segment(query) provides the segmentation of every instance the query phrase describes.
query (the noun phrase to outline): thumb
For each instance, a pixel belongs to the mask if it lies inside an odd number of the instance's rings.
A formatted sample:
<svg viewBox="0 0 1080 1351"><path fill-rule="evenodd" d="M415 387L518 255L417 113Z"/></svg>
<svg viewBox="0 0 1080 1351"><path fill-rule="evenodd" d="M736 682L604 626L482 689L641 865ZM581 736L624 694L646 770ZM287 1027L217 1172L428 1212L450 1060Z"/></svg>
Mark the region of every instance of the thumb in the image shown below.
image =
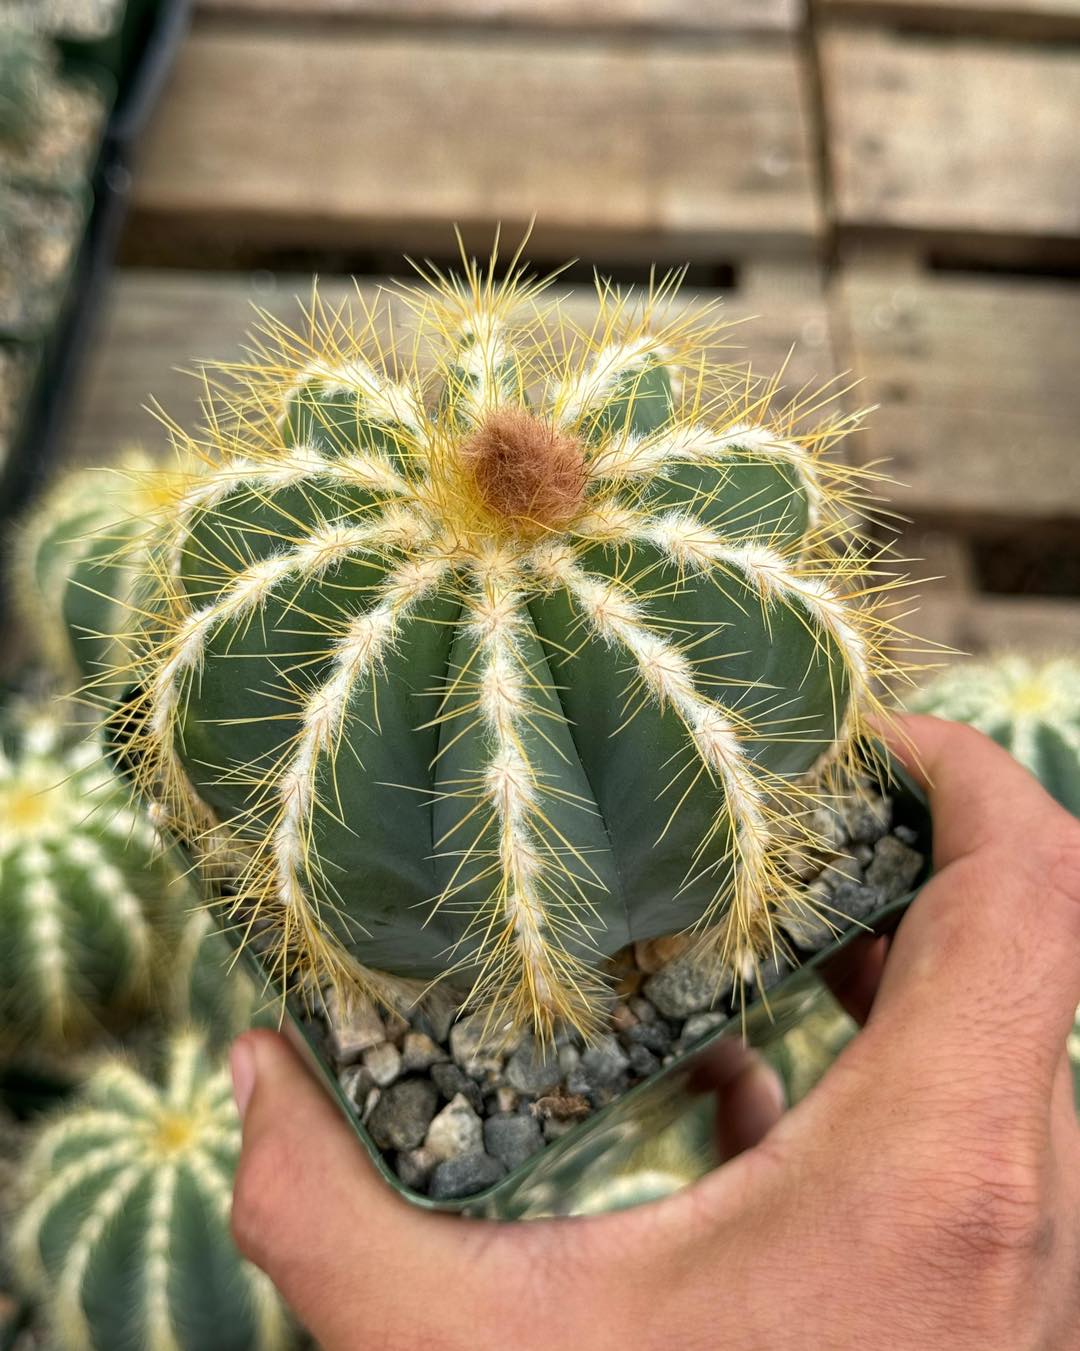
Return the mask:
<svg viewBox="0 0 1080 1351"><path fill-rule="evenodd" d="M281 1034L255 1029L238 1038L231 1055L234 1089L243 1124L243 1142L234 1189L232 1231L239 1250L267 1273L312 1334L326 1345L350 1345L358 1304L392 1306L407 1296L401 1285L408 1270L445 1270L451 1259L451 1219L421 1213L397 1196L382 1180L338 1110Z"/></svg>

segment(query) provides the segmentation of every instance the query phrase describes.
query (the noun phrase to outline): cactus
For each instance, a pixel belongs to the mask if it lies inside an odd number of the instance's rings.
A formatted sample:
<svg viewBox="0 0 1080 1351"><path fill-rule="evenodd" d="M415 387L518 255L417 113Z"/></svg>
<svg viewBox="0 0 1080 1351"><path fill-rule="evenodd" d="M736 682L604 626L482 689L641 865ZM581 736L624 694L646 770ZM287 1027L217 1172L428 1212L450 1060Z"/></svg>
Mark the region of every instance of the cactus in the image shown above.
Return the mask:
<svg viewBox="0 0 1080 1351"><path fill-rule="evenodd" d="M127 792L117 781L96 738L68 745L55 715L24 715L0 752L0 1024L0 1042L56 1047L116 1023L150 1005L157 957L156 934L167 927L177 906L168 891L177 877L150 821L130 808Z"/></svg>
<svg viewBox="0 0 1080 1351"><path fill-rule="evenodd" d="M14 594L24 626L55 676L76 685L83 680L101 681L104 671L122 669L130 659L131 622L141 607L141 581L153 568L146 555L156 510L178 490L176 476L154 470L154 462L144 453L132 448L108 468L76 468L60 475L20 525L13 554Z"/></svg>
<svg viewBox="0 0 1080 1351"><path fill-rule="evenodd" d="M44 1128L27 1159L26 1203L14 1218L12 1245L17 1274L26 1291L44 1302L58 1351L115 1351L126 1346L152 1351L271 1351L292 1344L284 1309L267 1278L239 1257L229 1233L231 1187L241 1137L227 1071L208 1058L197 1034L179 1034L171 1040L160 1087L118 1059L108 1061L91 1077L79 1102Z"/></svg>
<svg viewBox="0 0 1080 1351"><path fill-rule="evenodd" d="M1080 816L1080 663L1064 655L1037 661L1015 653L1003 653L984 661L963 662L949 669L908 701L912 709L967 723L993 738L1034 774L1055 799L1075 815Z"/></svg>
<svg viewBox="0 0 1080 1351"><path fill-rule="evenodd" d="M27 140L36 128L43 92L54 77L56 59L50 43L31 28L10 20L0 18L0 142L21 143Z"/></svg>
<svg viewBox="0 0 1080 1351"><path fill-rule="evenodd" d="M219 861L243 926L257 920L270 972L312 990L317 982L376 996L398 981L450 980L491 1015L549 1033L559 1019L590 1032L603 1009L606 959L631 941L692 929L724 973L745 977L783 944L784 918L805 901L797 863L819 844L809 819L867 747L863 730L889 666L884 569L847 522L863 494L859 476L826 455L850 423L836 416L811 433L795 430L801 405L771 414L768 389L705 359L717 327L707 314L674 310L666 281L638 305L601 282L597 323L587 332L516 267L502 283L470 261L461 276L432 273L401 295L416 317L414 340L386 353L384 313L329 314L313 299L303 337L268 319L252 360L211 373L204 430L172 433L183 462L202 465L161 515L152 553L155 596L135 660L112 676L135 689L122 714L142 783L181 835ZM421 356L434 347L433 370L420 375Z"/></svg>

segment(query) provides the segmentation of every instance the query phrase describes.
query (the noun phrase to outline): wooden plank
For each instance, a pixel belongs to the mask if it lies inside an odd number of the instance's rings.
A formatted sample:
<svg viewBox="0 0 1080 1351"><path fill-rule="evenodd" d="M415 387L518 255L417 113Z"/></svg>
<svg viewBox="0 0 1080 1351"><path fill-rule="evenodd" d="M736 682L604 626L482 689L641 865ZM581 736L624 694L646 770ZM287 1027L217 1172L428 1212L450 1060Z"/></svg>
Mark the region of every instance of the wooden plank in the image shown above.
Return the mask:
<svg viewBox="0 0 1080 1351"><path fill-rule="evenodd" d="M192 426L197 416L197 382L183 372L199 360L237 360L244 332L253 325L252 299L287 321L299 315L297 296L309 296L310 280L295 276L260 276L254 286L250 277L227 274L133 271L118 274L102 318L101 332L89 362L89 370L72 419L69 456L88 463L106 463L124 446L140 442L151 448L164 442L163 432L143 406L152 395L183 425ZM811 268L775 267L751 269L725 309L732 320L758 315L763 317L732 328L718 359L727 362L752 361L764 374L783 368L793 341L798 345L785 374L784 390L792 394L805 384L818 384L831 378L834 370L820 282ZM352 293L352 282L341 278L323 278L319 289L331 304ZM594 303L584 289L571 296L567 310L583 322ZM688 291L687 304L696 298Z"/></svg>
<svg viewBox="0 0 1080 1351"><path fill-rule="evenodd" d="M804 0L199 0L200 11L231 16L349 20L357 19L411 23L486 24L581 30L698 30L728 32L792 31L804 18Z"/></svg>
<svg viewBox="0 0 1080 1351"><path fill-rule="evenodd" d="M382 31L211 27L198 28L185 45L142 150L134 200L143 225L190 238L199 234L283 245L374 244L446 254L452 246L450 224L457 221L477 248L489 242L496 221L514 238L536 214L533 248L540 257L580 252L612 257L725 260L781 250L813 252L823 231L802 82L802 58L789 43L668 42L657 39L546 38L503 32L433 35Z"/></svg>
<svg viewBox="0 0 1080 1351"><path fill-rule="evenodd" d="M1080 36L1080 0L818 0L823 16L845 20L917 26L921 29L951 32L983 33L1000 37L1045 39Z"/></svg>
<svg viewBox="0 0 1080 1351"><path fill-rule="evenodd" d="M1070 47L1017 47L974 40L944 41L849 30L825 31L821 45L830 160L838 221L843 226L900 228L923 233L961 232L992 237L1005 235L1071 243L1080 256L1080 145L1076 133L1076 110L1080 105L1080 50Z"/></svg>
<svg viewBox="0 0 1080 1351"><path fill-rule="evenodd" d="M903 273L899 276L872 268L847 267L833 286L833 327L842 361L861 381L859 400L878 405L857 445L865 460L888 460L887 469L904 484L889 493L898 509L928 521L1080 519L1080 458L1075 431L1080 423L1080 382L1076 377L1076 353L1080 348L1080 287L1069 284L995 277Z"/></svg>
<svg viewBox="0 0 1080 1351"><path fill-rule="evenodd" d="M1030 597L1007 597L976 594L966 597L942 595L937 588L927 585L920 599L918 610L904 622L909 630L926 643L937 643L964 653L980 654L1008 649L1020 649L1034 656L1044 653L1080 650L1080 601ZM916 659L927 663L947 662L949 657L930 654Z"/></svg>

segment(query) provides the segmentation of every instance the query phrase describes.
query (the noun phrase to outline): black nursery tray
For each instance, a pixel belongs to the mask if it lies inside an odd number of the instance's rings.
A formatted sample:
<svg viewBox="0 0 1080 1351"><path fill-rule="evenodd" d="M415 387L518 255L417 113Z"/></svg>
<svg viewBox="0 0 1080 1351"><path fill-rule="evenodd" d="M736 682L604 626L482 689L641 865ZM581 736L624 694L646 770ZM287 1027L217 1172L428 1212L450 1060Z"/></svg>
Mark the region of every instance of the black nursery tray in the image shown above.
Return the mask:
<svg viewBox="0 0 1080 1351"><path fill-rule="evenodd" d="M854 940L869 930L882 933L892 930L930 871L928 862L914 889L843 932L771 988L694 1044L686 1053L553 1142L487 1190L459 1200L436 1200L409 1189L394 1173L349 1102L311 1024L291 997L285 1001L286 1031L337 1102L380 1175L409 1202L428 1209L506 1220L601 1213L656 1198L704 1175L721 1162L715 1155L708 1102L692 1090L691 1080L701 1055L724 1039L744 1036L749 1044L767 1053L792 1029L802 1024L831 998L821 972ZM893 800L893 826L902 825L914 833L914 846L929 861L931 848L931 825L925 795L901 769L894 765L889 790ZM244 951L259 981L265 982L265 973L249 950Z"/></svg>

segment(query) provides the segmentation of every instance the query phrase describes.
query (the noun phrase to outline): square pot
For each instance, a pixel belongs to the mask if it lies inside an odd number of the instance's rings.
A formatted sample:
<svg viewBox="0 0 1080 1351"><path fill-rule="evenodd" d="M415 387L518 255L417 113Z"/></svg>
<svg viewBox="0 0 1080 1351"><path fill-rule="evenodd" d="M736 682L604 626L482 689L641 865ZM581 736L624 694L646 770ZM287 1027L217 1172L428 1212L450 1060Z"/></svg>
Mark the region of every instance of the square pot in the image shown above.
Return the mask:
<svg viewBox="0 0 1080 1351"><path fill-rule="evenodd" d="M554 1141L488 1189L458 1200L435 1200L410 1189L395 1174L350 1105L332 1065L320 1048L318 1037L293 996L285 999L285 1030L339 1106L377 1171L405 1200L426 1209L504 1220L603 1213L660 1197L706 1174L720 1162L714 1151L710 1099L692 1091L691 1080L700 1057L724 1038L741 1036L768 1056L777 1050L790 1030L801 1027L831 999L821 973L830 961L863 932L892 930L929 871L928 862L912 891L841 933L767 991L748 1002L744 1015L736 1011L681 1056ZM893 802L893 826L902 825L914 832L915 846L929 861L931 845L930 818L924 793L895 764L889 789ZM266 972L249 948L243 951L260 988L266 985Z"/></svg>

